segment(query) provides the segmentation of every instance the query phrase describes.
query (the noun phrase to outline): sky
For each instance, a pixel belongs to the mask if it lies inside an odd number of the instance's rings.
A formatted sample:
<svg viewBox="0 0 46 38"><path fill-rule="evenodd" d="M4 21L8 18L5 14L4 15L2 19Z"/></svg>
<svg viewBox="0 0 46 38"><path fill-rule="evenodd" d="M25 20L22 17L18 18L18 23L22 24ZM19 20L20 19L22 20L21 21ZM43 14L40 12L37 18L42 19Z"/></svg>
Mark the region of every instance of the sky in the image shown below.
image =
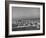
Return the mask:
<svg viewBox="0 0 46 38"><path fill-rule="evenodd" d="M40 17L40 8L36 8L28 7L12 7L12 17L13 19L20 18L27 18L25 17L35 18Z"/></svg>

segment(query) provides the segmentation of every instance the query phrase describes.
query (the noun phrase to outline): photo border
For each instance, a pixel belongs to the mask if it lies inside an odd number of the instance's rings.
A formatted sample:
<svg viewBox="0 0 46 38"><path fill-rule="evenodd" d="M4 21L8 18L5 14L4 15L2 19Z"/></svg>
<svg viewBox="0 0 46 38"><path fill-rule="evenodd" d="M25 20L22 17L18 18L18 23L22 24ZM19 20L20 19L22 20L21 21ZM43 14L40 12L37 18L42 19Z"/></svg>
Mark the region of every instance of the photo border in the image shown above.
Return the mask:
<svg viewBox="0 0 46 38"><path fill-rule="evenodd" d="M42 19L43 17L42 16L43 16L43 11L42 10L43 10L43 6L42 5L32 5L32 4L30 5L28 4L28 5L24 5L24 4L9 4L9 35L27 34L28 32L29 34L34 34L34 33L43 33L43 24L42 23L43 23L43 19ZM10 20L12 20L12 7L30 7L31 8L32 7L32 8L40 8L40 30L32 30L32 31L31 30L30 31L29 30L25 31L24 32L22 31L20 32L20 31L14 31L12 32L12 21L10 21ZM32 32L32 31L34 31Z"/></svg>
<svg viewBox="0 0 46 38"><path fill-rule="evenodd" d="M39 2L31 2L19 1L5 1L5 37L18 37L29 36L34 36L45 35L45 3ZM24 3L28 4L32 4L36 5L34 4L39 5L43 5L43 33L32 34L28 34L18 35L9 35L9 25L8 27L9 23L8 24L9 20L9 10L8 12L9 8L9 4L15 4L16 3L20 3L24 4Z"/></svg>

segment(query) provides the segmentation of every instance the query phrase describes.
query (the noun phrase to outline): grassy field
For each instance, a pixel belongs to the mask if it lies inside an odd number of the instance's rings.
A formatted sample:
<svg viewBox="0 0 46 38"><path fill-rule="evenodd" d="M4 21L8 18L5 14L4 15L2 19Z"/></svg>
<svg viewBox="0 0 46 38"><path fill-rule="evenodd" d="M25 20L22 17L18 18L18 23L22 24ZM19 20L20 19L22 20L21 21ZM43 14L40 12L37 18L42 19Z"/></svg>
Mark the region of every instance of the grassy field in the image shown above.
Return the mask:
<svg viewBox="0 0 46 38"><path fill-rule="evenodd" d="M17 28L14 28L13 26L12 31L19 31L30 30L40 30L40 28L38 28L35 26L36 27L31 26L27 27Z"/></svg>

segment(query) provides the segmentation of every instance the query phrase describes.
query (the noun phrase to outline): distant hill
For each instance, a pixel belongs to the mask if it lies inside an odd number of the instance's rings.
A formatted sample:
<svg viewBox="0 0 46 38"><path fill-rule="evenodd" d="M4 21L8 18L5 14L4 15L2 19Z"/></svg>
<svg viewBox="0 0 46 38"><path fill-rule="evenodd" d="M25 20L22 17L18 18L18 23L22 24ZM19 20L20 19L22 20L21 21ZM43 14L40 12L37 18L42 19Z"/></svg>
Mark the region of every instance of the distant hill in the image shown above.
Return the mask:
<svg viewBox="0 0 46 38"><path fill-rule="evenodd" d="M38 18L33 18L27 17L29 18L18 18L12 19L12 21L19 20L39 20L41 18L36 17Z"/></svg>

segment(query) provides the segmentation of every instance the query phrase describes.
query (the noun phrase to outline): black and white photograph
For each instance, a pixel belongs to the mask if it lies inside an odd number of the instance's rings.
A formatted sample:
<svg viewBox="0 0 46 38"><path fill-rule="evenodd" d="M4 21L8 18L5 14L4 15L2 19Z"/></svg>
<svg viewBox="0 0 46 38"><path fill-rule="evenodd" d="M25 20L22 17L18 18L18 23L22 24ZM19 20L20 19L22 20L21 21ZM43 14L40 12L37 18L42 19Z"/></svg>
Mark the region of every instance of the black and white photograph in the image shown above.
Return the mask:
<svg viewBox="0 0 46 38"><path fill-rule="evenodd" d="M34 35L32 34L36 35L34 34L38 35L42 34L41 35L43 34L44 35L43 31L44 33L44 22L43 24L44 21L43 16L44 18L43 12L44 12L43 8L44 10L43 6L44 8L43 3L37 3L33 4L35 3L29 3L31 4L24 2L26 3L22 2L24 3L20 2L22 3L9 3L8 6L9 4L8 11L9 15L8 18L9 16L8 27L8 35L30 35L28 34L32 35L30 34Z"/></svg>
<svg viewBox="0 0 46 38"><path fill-rule="evenodd" d="M32 31L34 31L34 34L36 32L37 33L39 31L39 32L42 32L43 25L41 24L42 22L41 21L44 20L42 18L43 15L42 15L42 11L43 9L42 9L42 6L39 5L39 6L38 5L12 4L9 5L10 8L9 9L10 11L9 11L12 14L10 15L11 17L10 17L11 18L10 21L11 21L10 23L11 25L9 25L11 28L10 28L12 30L12 32L18 32L18 31L22 31L23 32L24 31L23 35L25 33L25 31L30 31L31 33L33 33ZM12 23L12 24L11 23Z"/></svg>
<svg viewBox="0 0 46 38"><path fill-rule="evenodd" d="M12 7L12 31L20 31L33 30L40 30L40 8L28 7Z"/></svg>

